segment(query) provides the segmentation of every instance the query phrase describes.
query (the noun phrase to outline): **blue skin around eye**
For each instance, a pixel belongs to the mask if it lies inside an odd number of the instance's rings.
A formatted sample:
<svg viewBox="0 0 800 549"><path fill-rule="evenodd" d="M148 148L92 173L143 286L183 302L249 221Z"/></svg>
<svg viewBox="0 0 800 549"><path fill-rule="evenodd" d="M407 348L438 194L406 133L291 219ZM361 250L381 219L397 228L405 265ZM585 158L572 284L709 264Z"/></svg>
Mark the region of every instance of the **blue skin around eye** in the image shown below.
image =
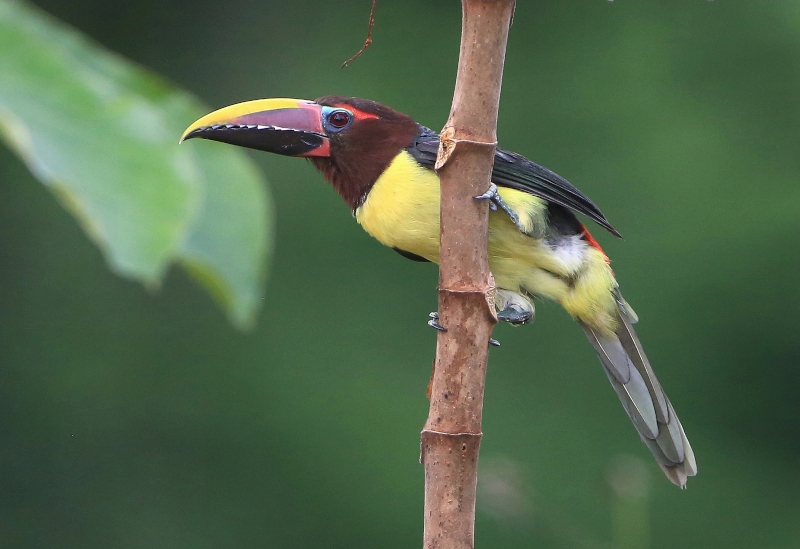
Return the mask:
<svg viewBox="0 0 800 549"><path fill-rule="evenodd" d="M321 111L323 120L323 126L327 133L338 133L348 128L352 123L354 117L352 113L345 109L330 107L322 107ZM347 124L342 127L336 127L330 124L330 117L332 114L338 112L345 113L348 118Z"/></svg>

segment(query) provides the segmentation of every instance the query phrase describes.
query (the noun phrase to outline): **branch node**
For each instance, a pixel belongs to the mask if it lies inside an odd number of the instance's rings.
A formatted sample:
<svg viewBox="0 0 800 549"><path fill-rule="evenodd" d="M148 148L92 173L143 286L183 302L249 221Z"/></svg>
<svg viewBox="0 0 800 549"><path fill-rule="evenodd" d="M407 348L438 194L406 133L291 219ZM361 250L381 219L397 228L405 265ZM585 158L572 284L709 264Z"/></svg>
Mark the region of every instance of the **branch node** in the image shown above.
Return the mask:
<svg viewBox="0 0 800 549"><path fill-rule="evenodd" d="M432 429L424 429L421 431L421 435L427 435L440 436L448 438L453 437L482 437L484 433L480 432L476 433L468 432L460 432L452 433L440 431Z"/></svg>
<svg viewBox="0 0 800 549"><path fill-rule="evenodd" d="M479 296L485 300L489 314L492 319L493 323L497 323L498 319L495 305L496 287L493 275L489 272L489 276L485 286L475 287L464 287L460 288L446 287L441 287L437 288L440 296L450 295L453 296L471 296L469 295Z"/></svg>
<svg viewBox="0 0 800 549"><path fill-rule="evenodd" d="M455 446L461 441L461 451L466 452L468 448L479 445L483 435L483 432L475 433L467 432L451 433L428 429L422 429L421 434L420 455L419 459L421 464L425 464L426 448L434 439L439 439L443 441L450 441L446 444L451 444Z"/></svg>
<svg viewBox="0 0 800 549"><path fill-rule="evenodd" d="M438 288L438 292L454 295L465 296L474 295L478 295L483 296L493 291L492 287L487 285L486 287L457 289L452 288L442 287Z"/></svg>
<svg viewBox="0 0 800 549"><path fill-rule="evenodd" d="M458 144L466 144L481 147L490 147L495 148L497 145L497 141L489 142L458 138L455 137L455 129L448 125L443 130L440 135L440 145L437 154L437 159L434 168L437 172L447 163Z"/></svg>

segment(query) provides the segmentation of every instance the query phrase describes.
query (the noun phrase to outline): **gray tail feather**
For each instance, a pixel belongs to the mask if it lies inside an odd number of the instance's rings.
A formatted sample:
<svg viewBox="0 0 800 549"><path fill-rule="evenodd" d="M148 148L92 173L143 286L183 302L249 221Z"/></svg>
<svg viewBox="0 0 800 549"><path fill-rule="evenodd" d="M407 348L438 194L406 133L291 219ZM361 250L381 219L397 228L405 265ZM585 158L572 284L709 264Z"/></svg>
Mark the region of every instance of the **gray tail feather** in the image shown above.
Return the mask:
<svg viewBox="0 0 800 549"><path fill-rule="evenodd" d="M680 422L652 369L633 327L637 319L633 312L617 290L615 294L618 310L618 327L614 335L605 335L581 322L581 324L596 352L612 385L643 441L648 447L670 481L684 489L688 477L696 475L697 467L693 452Z"/></svg>

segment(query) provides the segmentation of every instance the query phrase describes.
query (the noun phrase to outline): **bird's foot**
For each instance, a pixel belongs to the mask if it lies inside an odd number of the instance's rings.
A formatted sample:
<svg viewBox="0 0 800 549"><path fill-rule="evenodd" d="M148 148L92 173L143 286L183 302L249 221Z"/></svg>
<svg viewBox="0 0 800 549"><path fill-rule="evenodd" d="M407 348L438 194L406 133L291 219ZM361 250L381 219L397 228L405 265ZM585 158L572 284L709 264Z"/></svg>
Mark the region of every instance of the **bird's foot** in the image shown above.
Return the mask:
<svg viewBox="0 0 800 549"><path fill-rule="evenodd" d="M490 200L489 206L491 210L496 211L497 207L495 200L497 198L499 198L498 188L494 183L490 183L489 189L484 193L478 196L474 197L477 200Z"/></svg>
<svg viewBox="0 0 800 549"><path fill-rule="evenodd" d="M523 325L528 323L534 318L535 310L533 303L526 297L513 291L502 289L497 289L495 296L495 305L498 310L497 315L499 320L515 325Z"/></svg>
<svg viewBox="0 0 800 549"><path fill-rule="evenodd" d="M521 223L519 217L503 200L498 191L497 187L494 183L490 183L490 187L484 194L474 197L476 200L489 200L489 206L491 210L496 211L498 207L508 215L511 220L521 232L526 233L526 228Z"/></svg>
<svg viewBox="0 0 800 549"><path fill-rule="evenodd" d="M438 312L431 312L429 315L430 320L428 320L427 324L432 327L439 331L443 332L447 332L447 329L441 325L438 321L439 320L439 316Z"/></svg>
<svg viewBox="0 0 800 549"><path fill-rule="evenodd" d="M439 320L439 316L438 312L430 312L429 315L430 320L428 320L427 324L432 327L439 331L447 332L447 328L443 327L438 321ZM490 346L500 347L500 342L492 338L490 338L488 342Z"/></svg>
<svg viewBox="0 0 800 549"><path fill-rule="evenodd" d="M523 325L528 323L533 318L533 314L528 311L520 311L513 307L509 307L497 313L498 319L513 325Z"/></svg>

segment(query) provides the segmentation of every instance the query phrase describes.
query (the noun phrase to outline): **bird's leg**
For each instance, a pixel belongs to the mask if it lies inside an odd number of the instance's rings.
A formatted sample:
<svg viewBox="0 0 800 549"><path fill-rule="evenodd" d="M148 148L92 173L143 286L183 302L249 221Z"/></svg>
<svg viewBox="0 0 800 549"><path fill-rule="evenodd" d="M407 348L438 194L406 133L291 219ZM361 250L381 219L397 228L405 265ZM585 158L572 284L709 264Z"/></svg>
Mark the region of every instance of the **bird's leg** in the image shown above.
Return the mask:
<svg viewBox="0 0 800 549"><path fill-rule="evenodd" d="M428 314L430 319L427 324L432 327L439 331L447 332L447 328L446 328L439 324L439 316L438 312L432 312ZM490 337L488 344L492 346L498 347L500 346L500 342ZM429 389L430 392L430 386Z"/></svg>
<svg viewBox="0 0 800 549"><path fill-rule="evenodd" d="M497 289L495 296L495 304L497 311L498 319L513 325L521 325L526 324L532 320L535 314L535 309L533 303L526 297L518 293L509 290L501 289Z"/></svg>
<svg viewBox="0 0 800 549"><path fill-rule="evenodd" d="M489 200L490 208L494 211L496 211L498 207L504 211L521 232L527 233L526 228L521 223L517 214L504 202L499 193L497 187L494 183L490 183L490 187L484 194L474 197L475 199L482 200Z"/></svg>

